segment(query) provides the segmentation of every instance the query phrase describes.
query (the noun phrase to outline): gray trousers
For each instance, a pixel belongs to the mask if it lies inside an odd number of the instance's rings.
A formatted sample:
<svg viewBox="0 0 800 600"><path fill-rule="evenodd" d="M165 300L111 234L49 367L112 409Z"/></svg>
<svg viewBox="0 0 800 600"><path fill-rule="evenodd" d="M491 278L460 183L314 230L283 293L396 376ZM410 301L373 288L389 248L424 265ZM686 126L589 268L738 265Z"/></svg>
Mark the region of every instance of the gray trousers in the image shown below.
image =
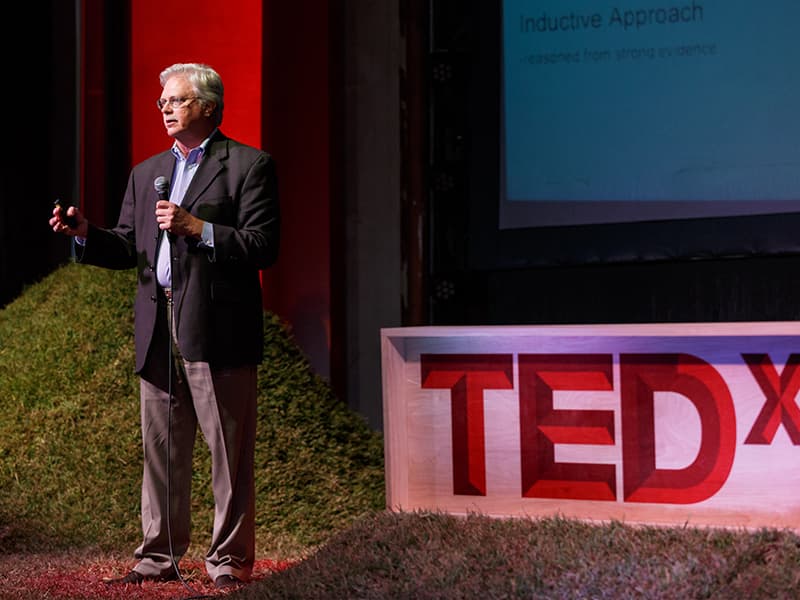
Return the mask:
<svg viewBox="0 0 800 600"><path fill-rule="evenodd" d="M190 545L190 516L193 450L198 425L209 448L212 462L212 487L215 506L212 537L205 561L207 573L212 580L223 574L230 574L246 581L250 576L255 558L255 515L254 458L257 412L257 366L249 366L226 369L211 369L208 363L187 361L173 355L178 360L170 363L168 325L159 323L157 328L164 333L156 336L153 353L140 380L141 424L144 461L141 506L143 541L134 553L139 562L134 569L147 577L165 576L173 572L172 557L178 562Z"/></svg>

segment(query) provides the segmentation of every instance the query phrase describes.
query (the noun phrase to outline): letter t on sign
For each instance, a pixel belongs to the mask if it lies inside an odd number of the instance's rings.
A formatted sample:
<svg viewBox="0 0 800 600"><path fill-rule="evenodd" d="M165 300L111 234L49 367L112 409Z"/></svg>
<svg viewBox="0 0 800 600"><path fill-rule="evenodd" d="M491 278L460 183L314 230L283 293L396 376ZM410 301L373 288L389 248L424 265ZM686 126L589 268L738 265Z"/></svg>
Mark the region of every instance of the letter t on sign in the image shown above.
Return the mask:
<svg viewBox="0 0 800 600"><path fill-rule="evenodd" d="M484 422L484 389L513 389L513 356L509 354L422 354L420 358L421 370L421 387L425 389L451 389L451 397L453 480L454 495L486 495L485 437Z"/></svg>

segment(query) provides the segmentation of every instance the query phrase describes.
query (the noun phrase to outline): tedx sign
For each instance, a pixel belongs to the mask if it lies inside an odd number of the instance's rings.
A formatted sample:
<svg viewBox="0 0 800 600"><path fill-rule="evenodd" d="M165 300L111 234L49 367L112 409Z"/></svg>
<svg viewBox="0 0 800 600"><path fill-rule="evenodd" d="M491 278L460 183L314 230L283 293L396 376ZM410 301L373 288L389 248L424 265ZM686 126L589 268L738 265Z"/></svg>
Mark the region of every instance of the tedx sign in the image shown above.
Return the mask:
<svg viewBox="0 0 800 600"><path fill-rule="evenodd" d="M384 405L388 505L393 508L419 508L504 515L558 514L593 519L618 519L632 522L794 527L800 526L800 368L800 328L793 323L738 323L728 324L584 326L557 327L402 328L382 330Z"/></svg>

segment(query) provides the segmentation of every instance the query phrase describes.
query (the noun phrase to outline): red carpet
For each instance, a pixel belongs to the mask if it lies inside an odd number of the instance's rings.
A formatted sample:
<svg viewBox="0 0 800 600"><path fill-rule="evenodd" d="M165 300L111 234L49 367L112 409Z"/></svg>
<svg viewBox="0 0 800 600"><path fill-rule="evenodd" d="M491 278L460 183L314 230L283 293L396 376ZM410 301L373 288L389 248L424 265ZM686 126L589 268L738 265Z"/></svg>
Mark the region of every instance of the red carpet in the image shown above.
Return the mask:
<svg viewBox="0 0 800 600"><path fill-rule="evenodd" d="M0 598L11 600L18 598L50 598L54 599L83 598L134 600L178 599L193 596L223 596L228 592L217 590L205 573L202 561L181 561L180 568L185 584L181 581L165 582L145 582L141 585L109 586L103 582L105 578L123 576L135 563L130 560L106 560L96 557L81 556L76 558L65 554L54 556L31 554L0 557ZM263 559L256 562L250 584L267 577L271 574L291 566L292 562Z"/></svg>

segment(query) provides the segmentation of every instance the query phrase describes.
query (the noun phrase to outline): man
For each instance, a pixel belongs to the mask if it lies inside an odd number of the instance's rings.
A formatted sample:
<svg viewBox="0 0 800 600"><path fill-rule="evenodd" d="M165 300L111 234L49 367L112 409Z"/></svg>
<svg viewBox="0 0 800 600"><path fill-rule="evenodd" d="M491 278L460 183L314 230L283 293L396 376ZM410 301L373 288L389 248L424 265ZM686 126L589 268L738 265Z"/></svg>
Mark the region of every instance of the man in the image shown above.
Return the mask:
<svg viewBox="0 0 800 600"><path fill-rule="evenodd" d="M107 581L111 584L140 583L145 580L169 580L178 576L177 564L190 544L190 492L193 448L198 424L210 449L215 507L213 532L205 563L209 577L221 588L235 586L249 579L255 558L255 527L254 458L257 384L256 373L263 351L263 316L260 271L276 261L279 242L279 212L275 166L269 154L226 137L219 129L223 114L223 85L219 74L203 64L174 64L159 74L163 90L157 103L167 134L175 140L171 148L144 161L132 168L116 227L107 230L89 223L76 207L54 209L50 224L54 231L75 236L77 262L115 269L137 268L138 280L135 308L136 371L140 377L141 424L144 460L141 507L143 541L135 552L136 564L126 576Z"/></svg>

